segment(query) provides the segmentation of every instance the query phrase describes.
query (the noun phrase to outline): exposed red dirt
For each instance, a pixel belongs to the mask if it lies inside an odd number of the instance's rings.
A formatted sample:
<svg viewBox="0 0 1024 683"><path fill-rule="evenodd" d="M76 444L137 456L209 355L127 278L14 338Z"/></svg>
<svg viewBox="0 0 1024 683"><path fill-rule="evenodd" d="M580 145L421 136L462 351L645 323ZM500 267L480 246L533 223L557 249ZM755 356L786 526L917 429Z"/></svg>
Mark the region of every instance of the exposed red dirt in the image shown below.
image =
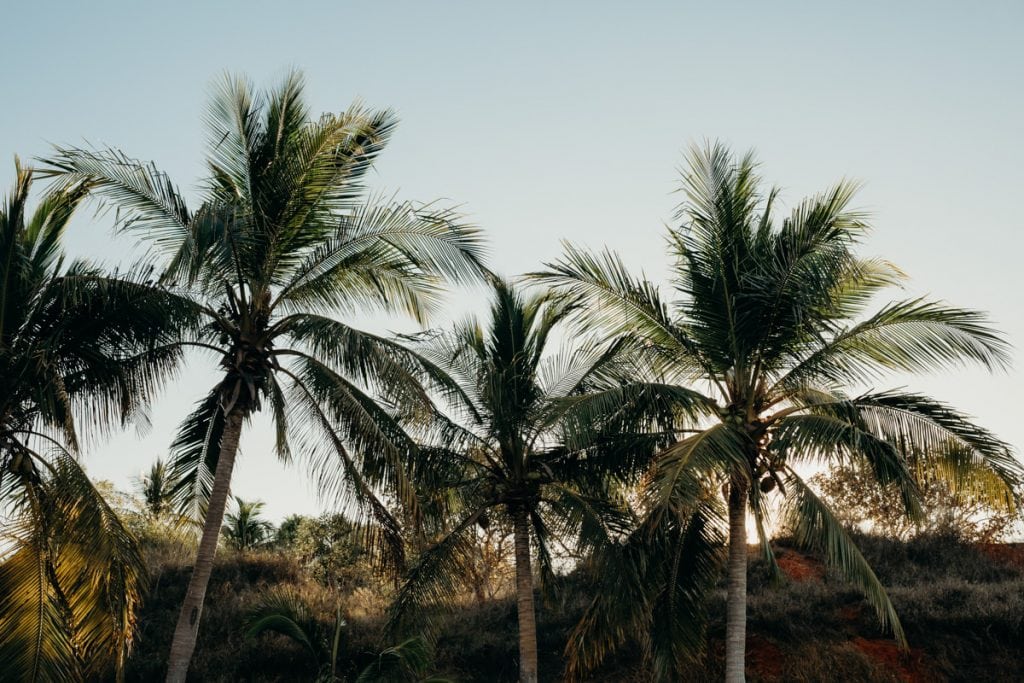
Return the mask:
<svg viewBox="0 0 1024 683"><path fill-rule="evenodd" d="M1018 567L1024 568L1024 543L978 543L976 546L980 552L994 560Z"/></svg>
<svg viewBox="0 0 1024 683"><path fill-rule="evenodd" d="M792 580L797 582L818 581L823 580L825 572L822 563L810 557L795 551L788 551L777 558L777 562L782 571Z"/></svg>
<svg viewBox="0 0 1024 683"><path fill-rule="evenodd" d="M846 622L854 622L860 619L862 608L858 605L850 605L842 607L838 610L839 618Z"/></svg>
<svg viewBox="0 0 1024 683"><path fill-rule="evenodd" d="M760 636L755 635L748 637L746 649L746 665L748 669L756 673L758 678L764 680L781 680L785 670L783 652L776 644Z"/></svg>
<svg viewBox="0 0 1024 683"><path fill-rule="evenodd" d="M862 652L895 674L905 683L931 683L936 680L935 675L926 664L924 654L921 650L912 648L909 652L903 652L893 640L867 639L860 637L856 637L850 642Z"/></svg>

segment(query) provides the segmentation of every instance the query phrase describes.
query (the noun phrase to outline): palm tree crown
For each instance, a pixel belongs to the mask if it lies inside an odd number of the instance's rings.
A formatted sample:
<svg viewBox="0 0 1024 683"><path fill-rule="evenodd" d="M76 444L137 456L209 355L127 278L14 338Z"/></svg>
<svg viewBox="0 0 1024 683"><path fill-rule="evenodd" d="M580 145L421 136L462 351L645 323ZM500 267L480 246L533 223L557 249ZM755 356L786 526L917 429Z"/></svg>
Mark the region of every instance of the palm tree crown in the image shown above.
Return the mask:
<svg viewBox="0 0 1024 683"><path fill-rule="evenodd" d="M169 512L173 503L171 483L167 466L163 458L158 458L150 468L139 480L139 488L142 495L145 511L154 517L159 518Z"/></svg>
<svg viewBox="0 0 1024 683"><path fill-rule="evenodd" d="M400 454L409 444L391 415L376 402L374 392L396 404L430 404L414 374L424 371L413 356L389 340L357 330L333 317L360 311L400 312L424 320L440 302L442 277L464 281L482 272L480 235L448 209L368 198L362 182L396 126L394 114L355 106L346 112L310 119L300 76L291 73L273 92L257 92L245 81L227 77L213 96L206 118L210 143L201 204L193 211L166 175L117 151L60 150L52 165L66 183L87 179L101 197L119 207L120 228L142 234L164 258L163 280L187 293L204 316L205 325L180 343L213 353L219 362L220 378L184 424L172 448L172 468L180 501L194 503L194 515L207 518L194 585L178 626L190 632L176 639L169 678L181 681L193 648L198 613L221 522L242 423L265 406L276 428L275 452L287 460L293 451L309 459L326 491L342 494L378 522L372 527L394 552L400 551L397 524L375 495L376 485L391 485L400 499L414 506L412 491L404 482Z"/></svg>
<svg viewBox="0 0 1024 683"><path fill-rule="evenodd" d="M265 544L271 540L274 529L273 524L261 517L261 513L264 506L263 501L246 501L236 495L235 499L236 511L226 514L222 534L231 546L238 550L249 550Z"/></svg>
<svg viewBox="0 0 1024 683"><path fill-rule="evenodd" d="M577 540L584 546L623 532L629 522L607 465L615 461L597 450L589 451L570 427L570 398L581 396L602 377L602 367L614 354L615 344L583 345L554 352L549 349L557 326L572 310L563 298L542 294L525 297L507 283L495 278L493 303L488 321L471 320L422 341L417 350L452 379L451 415L436 413L421 435L419 476L426 482L433 500L456 519L450 530L420 556L395 602L395 619L426 599L450 600L457 584L454 579L474 546L476 525L487 527L493 514L505 516L514 530L519 607L521 680L537 680L537 660L530 543L534 543L542 577L553 575L553 539Z"/></svg>
<svg viewBox="0 0 1024 683"><path fill-rule="evenodd" d="M799 542L816 548L861 589L902 643L904 635L885 591L838 521L798 474L800 466L827 466L831 462L861 462L873 471L880 484L896 486L910 515L919 512L919 480L933 477L1004 506L1014 504L1012 490L1021 472L1007 445L947 405L916 393L852 389L870 385L884 373L942 369L973 361L991 370L1007 363L1007 345L979 313L924 299L897 301L870 312L874 296L905 276L887 261L858 257L856 250L868 228L863 214L849 208L856 187L845 182L801 203L779 224L772 215L777 191L762 194L752 155L737 159L719 145L693 150L682 181L685 198L677 217L682 225L669 231L668 247L675 260L671 273L675 301L665 301L655 285L631 276L613 253L595 255L573 247L537 279L581 298L580 319L592 328L630 338L639 379L631 383L629 405L676 436L660 454L647 491L653 511L692 509L707 493L707 475L725 487L729 512L730 552L727 651L727 680L743 680L747 510L754 516L765 553L772 562L764 526L770 491L781 495L784 520ZM666 385L687 390L667 397Z"/></svg>
<svg viewBox="0 0 1024 683"><path fill-rule="evenodd" d="M137 277L109 275L83 261L65 262L61 242L69 221L90 187L78 182L44 195L33 212L27 207L33 172L16 164L16 186L0 210L0 381L4 388L0 404L0 502L6 523L0 568L0 671L19 680L69 681L108 674L113 667L119 676L133 636L144 571L136 543L82 470L77 455L83 442L118 423L133 419L174 364L178 352L161 346L190 316L181 301Z"/></svg>

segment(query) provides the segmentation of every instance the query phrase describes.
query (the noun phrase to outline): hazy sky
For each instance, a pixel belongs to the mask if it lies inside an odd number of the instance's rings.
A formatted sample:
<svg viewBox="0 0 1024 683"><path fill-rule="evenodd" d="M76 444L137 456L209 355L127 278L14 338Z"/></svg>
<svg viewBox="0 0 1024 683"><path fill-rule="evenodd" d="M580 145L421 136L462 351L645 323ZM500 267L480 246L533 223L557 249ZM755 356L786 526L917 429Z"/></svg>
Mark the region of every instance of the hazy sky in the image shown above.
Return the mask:
<svg viewBox="0 0 1024 683"><path fill-rule="evenodd" d="M5 54L1 63L0 155L45 156L51 143L111 144L138 158L153 159L190 193L202 171L203 135L200 118L210 82L224 70L243 72L260 84L274 84L290 66L304 70L312 111L340 111L356 98L398 110L402 122L379 166L375 186L411 199L448 198L488 231L496 270L515 275L558 256L562 238L594 247L608 245L655 279L664 276L663 223L671 218L682 150L693 141L721 138L739 150L757 148L766 180L779 185L789 205L845 176L865 181L858 203L872 212L875 228L863 251L893 260L913 277L908 294L928 293L963 306L987 309L1018 350L1024 343L1021 193L1024 186L1024 2L665 3L179 2L84 3L20 2L5 8L0 38ZM168 446L174 426L214 380L209 367L195 366L154 406L154 427L144 439L130 432L91 449L85 456L90 474L125 487ZM1017 369L992 377L977 369L912 380L910 386L956 404L1020 448L1024 443L1021 356L1017 350ZM320 508L303 474L273 461L265 429L258 426L244 439L233 490L244 497L265 499L271 517ZM138 251L89 212L68 237L69 252L115 263ZM8 191L14 165L0 165L0 190ZM472 304L463 294L452 308L461 311Z"/></svg>

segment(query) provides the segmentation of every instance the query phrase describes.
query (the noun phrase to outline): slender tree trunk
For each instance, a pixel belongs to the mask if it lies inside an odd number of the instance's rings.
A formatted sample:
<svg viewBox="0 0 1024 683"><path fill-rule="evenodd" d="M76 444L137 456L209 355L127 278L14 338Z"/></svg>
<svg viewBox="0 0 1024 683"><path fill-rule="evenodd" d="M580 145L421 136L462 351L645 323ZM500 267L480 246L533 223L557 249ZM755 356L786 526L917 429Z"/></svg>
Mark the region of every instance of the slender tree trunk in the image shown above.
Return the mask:
<svg viewBox="0 0 1024 683"><path fill-rule="evenodd" d="M233 467L237 453L243 418L241 412L233 411L226 418L220 446L220 453L195 563L172 641L168 662L167 683L184 683L195 647L202 609L212 569L225 510Z"/></svg>
<svg viewBox="0 0 1024 683"><path fill-rule="evenodd" d="M538 683L538 658L536 632L536 623L529 537L528 512L524 509L517 509L514 514L514 534L516 581L519 634L519 657L520 683Z"/></svg>
<svg viewBox="0 0 1024 683"><path fill-rule="evenodd" d="M745 683L746 616L747 598L746 592L747 576L747 548L746 523L747 483L743 478L734 476L730 484L728 504L729 522L729 545L727 591L725 660L726 666L725 679L726 683Z"/></svg>

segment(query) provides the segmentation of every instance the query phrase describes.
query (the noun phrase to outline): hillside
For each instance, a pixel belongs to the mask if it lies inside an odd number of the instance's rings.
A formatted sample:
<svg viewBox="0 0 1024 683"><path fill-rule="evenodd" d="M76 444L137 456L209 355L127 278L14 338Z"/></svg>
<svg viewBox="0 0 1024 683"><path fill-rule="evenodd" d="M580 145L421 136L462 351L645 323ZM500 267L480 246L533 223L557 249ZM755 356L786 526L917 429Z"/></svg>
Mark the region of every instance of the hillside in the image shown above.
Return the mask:
<svg viewBox="0 0 1024 683"><path fill-rule="evenodd" d="M749 681L961 681L975 683L1018 680L1024 647L1024 545L971 546L947 537L928 537L905 543L870 537L862 539L863 550L890 591L910 640L911 652L904 654L878 628L871 613L853 590L829 576L815 558L790 550L783 541L776 548L781 566L790 578L782 586L770 586L763 565L751 563L749 604L748 677ZM242 623L263 590L289 589L299 592L324 627L333 622L335 603L332 592L309 579L297 560L286 554L258 551L247 553L223 553L213 575L191 679L199 681L312 681L317 671L307 652L280 636L245 639ZM514 681L516 677L516 617L511 598L468 603L456 613L440 616L433 672L459 681ZM154 554L153 586L141 616L142 635L128 666L128 681L145 681L157 679L189 572L177 554ZM543 605L539 619L542 680L561 681L565 637L578 615L587 589L585 576L567 576L559 597ZM363 589L342 604L349 625L344 629L342 667L350 673L362 667L382 648L380 611L385 597ZM636 643L620 651L591 681L648 681ZM724 625L720 617L709 624L709 645L705 665L688 673L688 681L719 680ZM717 595L711 614L722 615L724 596Z"/></svg>

